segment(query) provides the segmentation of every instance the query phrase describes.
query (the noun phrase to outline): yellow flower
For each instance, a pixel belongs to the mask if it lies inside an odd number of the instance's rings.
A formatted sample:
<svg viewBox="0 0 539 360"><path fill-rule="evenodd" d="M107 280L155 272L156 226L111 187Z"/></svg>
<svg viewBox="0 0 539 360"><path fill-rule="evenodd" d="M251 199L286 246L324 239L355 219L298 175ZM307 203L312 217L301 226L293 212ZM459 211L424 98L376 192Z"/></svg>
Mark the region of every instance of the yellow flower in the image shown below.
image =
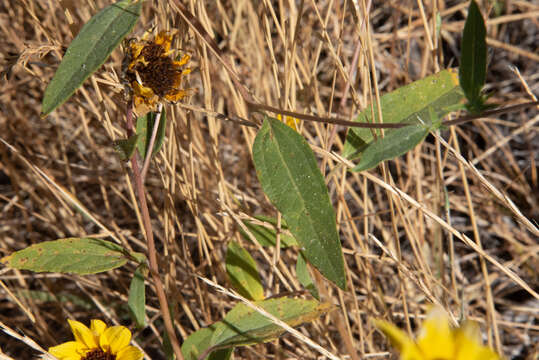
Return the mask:
<svg viewBox="0 0 539 360"><path fill-rule="evenodd" d="M168 101L175 102L190 94L191 89L180 89L182 76L190 73L191 69L184 67L190 59L189 55L185 55L176 61L172 56L173 52L170 48L173 36L162 30L153 39L149 39L149 33L145 33L141 40L133 39L127 45L126 54L123 65L123 76L128 89L133 93L134 113L141 117L150 111L155 111L159 102L164 99Z"/></svg>
<svg viewBox="0 0 539 360"><path fill-rule="evenodd" d="M277 115L277 119L283 122L293 129L296 131L297 131L297 127L299 124L299 120L290 116L285 116L285 120L283 121L282 116L283 115L279 114Z"/></svg>
<svg viewBox="0 0 539 360"><path fill-rule="evenodd" d="M80 322L72 320L68 320L70 326L76 341L71 341L49 348L49 353L61 360L141 360L143 357L143 352L134 346L130 346L131 334L129 330L123 326L117 326L107 327L103 321L93 319L89 328Z"/></svg>
<svg viewBox="0 0 539 360"><path fill-rule="evenodd" d="M501 358L491 349L482 345L481 338L481 334L477 323L470 321L465 321L459 328L451 328L448 316L443 309L436 307L430 310L424 323L419 335L415 341L407 336L408 335L389 322L378 320L375 321L376 326L389 338L391 342L401 353L401 360L500 360Z"/></svg>

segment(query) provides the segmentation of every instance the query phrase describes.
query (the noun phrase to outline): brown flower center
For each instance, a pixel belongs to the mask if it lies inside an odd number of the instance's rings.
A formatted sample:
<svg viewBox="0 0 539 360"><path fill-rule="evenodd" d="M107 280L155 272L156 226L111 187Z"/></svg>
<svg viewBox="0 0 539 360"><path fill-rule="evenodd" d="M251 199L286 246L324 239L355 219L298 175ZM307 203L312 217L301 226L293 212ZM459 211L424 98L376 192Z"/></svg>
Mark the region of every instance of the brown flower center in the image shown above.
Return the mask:
<svg viewBox="0 0 539 360"><path fill-rule="evenodd" d="M181 74L181 70L178 66L174 64L172 59L168 56L164 56L164 49L162 45L152 42L145 45L140 54L144 59L146 63L138 62L133 69L128 75L130 82L137 80L134 72L135 70L139 74L143 85L152 89L158 96L162 97L174 90L175 86L177 86L177 79Z"/></svg>
<svg viewBox="0 0 539 360"><path fill-rule="evenodd" d="M106 352L100 349L94 349L96 350L92 350L85 355L81 360L116 360L116 355Z"/></svg>

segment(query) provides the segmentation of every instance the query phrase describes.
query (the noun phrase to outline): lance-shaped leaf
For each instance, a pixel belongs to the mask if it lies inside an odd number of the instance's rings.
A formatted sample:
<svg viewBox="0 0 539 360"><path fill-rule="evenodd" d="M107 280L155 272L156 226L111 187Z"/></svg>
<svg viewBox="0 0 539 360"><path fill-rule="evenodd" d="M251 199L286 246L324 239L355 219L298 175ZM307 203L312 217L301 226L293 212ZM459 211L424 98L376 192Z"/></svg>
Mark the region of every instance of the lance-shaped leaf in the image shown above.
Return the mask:
<svg viewBox="0 0 539 360"><path fill-rule="evenodd" d="M308 269L308 264L307 264L303 254L300 252L298 255L296 265L296 273L298 280L311 294L315 299L319 300L319 295L318 290L312 279Z"/></svg>
<svg viewBox="0 0 539 360"><path fill-rule="evenodd" d="M486 62L487 56L486 33L485 23L478 6L476 2L473 0L470 3L466 20L463 32L461 47L462 54L460 59L459 76L460 83L465 95L469 102L469 108L473 111L480 111L483 103L481 91L485 83L487 66Z"/></svg>
<svg viewBox="0 0 539 360"><path fill-rule="evenodd" d="M264 299L264 292L258 271L256 263L249 253L237 243L233 241L228 244L226 259L226 270L233 288L240 294L250 300L260 300Z"/></svg>
<svg viewBox="0 0 539 360"><path fill-rule="evenodd" d="M214 325L214 333L211 340L212 349L218 349L233 346L242 346L265 342L272 340L280 336L285 330L267 317L242 303L239 303L227 314L223 320ZM260 307L270 314L292 327L297 326L303 323L310 322L331 310L334 307L328 303L320 303L315 300L296 299L286 298L279 298L255 302L253 303Z"/></svg>
<svg viewBox="0 0 539 360"><path fill-rule="evenodd" d="M67 238L53 241L42 242L31 246L0 259L0 262L7 266L17 269L30 270L36 272L49 272L72 273L81 275L92 274L107 271L122 266L128 261L127 252L120 246L111 242L100 239L90 238Z"/></svg>
<svg viewBox="0 0 539 360"><path fill-rule="evenodd" d="M184 356L184 360L199 360L204 353L210 349L211 345L211 341L215 328L215 324L209 327L200 329L189 336L181 346L182 355ZM234 347L215 351L205 357L208 360L228 360L230 357Z"/></svg>
<svg viewBox="0 0 539 360"><path fill-rule="evenodd" d="M420 124L408 126L392 131L387 135L370 144L364 151L359 164L351 170L355 172L358 172L370 169L374 167L382 161L389 160L404 154L415 147L418 144L426 137L429 132L429 128L421 123Z"/></svg>
<svg viewBox="0 0 539 360"><path fill-rule="evenodd" d="M346 286L344 263L340 240L337 232L335 215L324 180L318 166L313 152L302 136L278 120L266 117L263 125L256 137L253 147L253 157L258 177L265 193L272 202L282 214L293 236L304 249L304 253L308 261L312 264L328 279L332 281L343 290Z"/></svg>
<svg viewBox="0 0 539 360"><path fill-rule="evenodd" d="M182 354L186 360L227 360L233 348L237 346L243 346L270 341L280 336L285 330L260 313L240 302L228 313L222 321L217 322L190 335L182 346ZM320 303L315 300L311 300L284 298L279 298L253 302L253 303L275 317L292 327L308 322L313 321L334 308L330 303Z"/></svg>
<svg viewBox="0 0 539 360"><path fill-rule="evenodd" d="M145 115L137 118L136 133L138 135L137 146L140 155L144 160L151 139L152 133L156 120L157 113L153 112L150 112ZM163 145L166 127L166 113L163 107L161 114L157 131L155 141L153 147L152 156L156 155Z"/></svg>
<svg viewBox="0 0 539 360"><path fill-rule="evenodd" d="M148 272L148 267L144 264L138 266L133 275L129 289L128 306L131 316L135 323L138 328L142 328L146 326L145 315L145 299L146 301L145 292L145 276Z"/></svg>
<svg viewBox="0 0 539 360"><path fill-rule="evenodd" d="M272 247L276 246L277 233L275 229L254 223L247 220L242 220L244 224L251 233L260 244L265 247ZM298 245L298 244L294 237L282 232L280 235L280 248L284 248ZM276 219L261 215L258 215L254 217L261 221L269 223L276 227L278 223ZM245 239L251 242L251 239L245 231L240 228L240 232ZM281 229L287 231L288 227L283 219L281 225Z"/></svg>
<svg viewBox="0 0 539 360"><path fill-rule="evenodd" d="M419 123L391 131L386 136L368 144L362 155L360 163L351 170L357 172L367 170L372 168L383 161L395 158L402 155L411 150L417 145L424 140L430 130L438 129L441 125L441 121L436 116L434 109L428 108L430 120L425 121L418 119Z"/></svg>
<svg viewBox="0 0 539 360"><path fill-rule="evenodd" d="M456 71L448 69L414 82L382 96L380 102L384 123L417 123L417 118L428 118L432 109L436 116L440 119L451 111L461 108L464 97L458 81ZM364 128L351 128L348 133L343 152L343 156L352 159L358 158L367 147L374 140L373 131L377 133L379 138L381 134L379 130ZM376 105L372 110L370 105L358 115L355 121L360 122L372 122L372 112L375 116L375 122L379 122ZM385 135L396 130L385 130Z"/></svg>
<svg viewBox="0 0 539 360"><path fill-rule="evenodd" d="M133 28L140 16L142 1L132 0L122 0L105 8L91 18L83 27L77 36L71 43L51 82L46 89L42 105L42 115L47 115L60 105L65 102L88 77L101 66L116 47Z"/></svg>

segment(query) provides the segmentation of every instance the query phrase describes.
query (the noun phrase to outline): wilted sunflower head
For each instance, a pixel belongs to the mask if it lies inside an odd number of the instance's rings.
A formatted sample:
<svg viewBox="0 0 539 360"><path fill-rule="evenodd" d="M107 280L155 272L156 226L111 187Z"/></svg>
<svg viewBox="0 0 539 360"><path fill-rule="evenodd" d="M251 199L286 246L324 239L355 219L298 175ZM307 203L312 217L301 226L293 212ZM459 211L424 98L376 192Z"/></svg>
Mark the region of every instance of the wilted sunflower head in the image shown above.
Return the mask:
<svg viewBox="0 0 539 360"><path fill-rule="evenodd" d="M129 93L133 97L134 111L139 117L150 111L155 111L159 102L163 100L175 102L192 93L191 89L181 89L182 75L188 74L191 70L185 66L190 59L189 55L184 55L178 59L173 57L173 52L170 48L173 35L163 30L153 37L147 31L141 39L130 39L126 46L123 67L123 78Z"/></svg>

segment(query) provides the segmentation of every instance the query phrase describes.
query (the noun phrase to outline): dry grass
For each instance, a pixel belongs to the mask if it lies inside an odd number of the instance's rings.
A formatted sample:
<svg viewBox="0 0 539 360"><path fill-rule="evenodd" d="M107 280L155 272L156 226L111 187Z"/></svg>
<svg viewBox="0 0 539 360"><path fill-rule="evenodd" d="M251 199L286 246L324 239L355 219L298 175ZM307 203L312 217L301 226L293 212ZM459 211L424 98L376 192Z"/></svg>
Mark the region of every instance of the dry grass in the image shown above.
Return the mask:
<svg viewBox="0 0 539 360"><path fill-rule="evenodd" d="M537 359L539 338L538 257L539 220L537 111L533 109L442 131L405 156L367 174L349 174L338 155L347 129L304 122L301 131L318 154L335 207L348 271L349 291L343 293L318 276L318 284L324 300L340 305L339 310L300 330L311 340L342 359L391 358L387 343L372 325L372 318L386 318L413 331L429 303L441 304L457 320L465 316L480 320L487 342L510 359ZM0 256L38 242L88 234L113 239L139 252L146 249L127 164L120 162L110 144L123 136L125 104L118 78L122 55L120 50L64 105L44 120L39 117L41 99L65 48L89 17L111 1L99 0L4 0L0 5L0 62L7 72L0 86ZM176 330L183 339L197 329L220 319L237 301L190 274L195 273L228 288L224 262L226 243L240 240L258 262L267 296L301 289L293 275L297 251L262 250L240 238L238 220L258 214L278 215L263 194L252 165L250 150L256 130L217 118L214 112L249 118L246 106L222 63L184 21L172 2L147 2L135 33L139 35L153 24L162 29L178 28L184 35L175 46L193 55L188 86L199 90L188 102L190 107L168 106L167 142L152 166L147 183L150 210L160 255L160 267L173 308ZM242 83L260 103L315 115L352 117L372 98L456 63L467 2L425 2L422 9L414 1L369 1L369 19L349 1L234 1L185 1L191 11L218 44ZM70 339L66 317L85 321L99 317L110 323L131 324L125 306L132 265L110 272L84 277L0 269L0 322L26 335L28 342L0 332L0 358L29 359L38 354L26 345L31 339L45 348ZM491 57L487 87L496 103L511 104L532 100L538 84L538 4L525 1L511 1L487 22ZM234 351L237 359L314 359L321 355L311 347L289 334L274 342ZM160 346L163 330L154 290L149 289L147 307L150 326L134 335L136 341L152 359L164 359ZM443 21L440 37L435 36L432 14L439 10ZM73 209L73 199L81 203L89 217ZM304 2L303 15L298 20L299 4Z"/></svg>

